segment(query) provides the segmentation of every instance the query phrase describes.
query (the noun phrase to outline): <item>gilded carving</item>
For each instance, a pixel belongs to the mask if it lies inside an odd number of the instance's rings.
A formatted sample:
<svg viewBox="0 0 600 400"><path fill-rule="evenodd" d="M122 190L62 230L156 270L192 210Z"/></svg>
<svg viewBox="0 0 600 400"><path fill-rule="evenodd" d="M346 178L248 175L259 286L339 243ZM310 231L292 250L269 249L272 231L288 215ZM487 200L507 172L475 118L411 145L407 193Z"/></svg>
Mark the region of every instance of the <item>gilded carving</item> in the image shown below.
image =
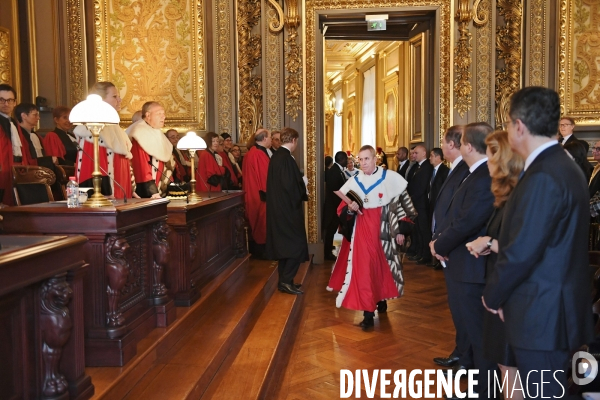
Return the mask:
<svg viewBox="0 0 600 400"><path fill-rule="evenodd" d="M476 49L477 77L476 81L477 91L477 121L483 121L491 123L491 110L492 106L490 93L492 72L491 65L492 49L490 45L492 39L493 31L492 24L486 23L480 26L476 26L476 40L477 44ZM484 0L479 4L479 10L482 15L489 16L491 7L491 0ZM490 18L484 18L485 21Z"/></svg>
<svg viewBox="0 0 600 400"><path fill-rule="evenodd" d="M239 120L240 142L246 142L262 124L262 81L260 76L254 74L253 70L258 66L262 53L261 39L260 35L251 33L252 29L260 22L261 10L260 0L237 0L238 55L239 85Z"/></svg>
<svg viewBox="0 0 600 400"><path fill-rule="evenodd" d="M120 327L124 325L125 319L119 306L119 302L121 297L121 293L130 277L128 263L126 259L127 252L129 251L129 244L125 238L116 235L112 235L107 238L106 249L105 271L107 280L107 292L108 304L106 325L110 327Z"/></svg>
<svg viewBox="0 0 600 400"><path fill-rule="evenodd" d="M308 239L310 243L317 243L318 237L318 220L317 216L318 204L316 195L317 191L317 133L322 129L317 126L317 110L316 106L317 88L317 62L315 28L315 18L318 18L317 11L356 9L374 9L386 7L434 7L438 9L440 25L439 30L439 65L437 71L439 75L439 108L437 132L440 138L444 131L450 124L451 119L450 98L450 71L451 67L450 58L451 45L450 41L451 5L448 0L374 0L368 3L351 0L305 0L305 15L304 26L305 38L305 99L305 107L306 122L305 126L306 140L306 173L309 180L308 187L309 192L308 211Z"/></svg>
<svg viewBox="0 0 600 400"><path fill-rule="evenodd" d="M85 61L83 51L85 33L82 26L83 14L83 0L67 0L67 29L68 35L69 65L69 71L71 87L70 90L70 103L74 104L84 99L86 90Z"/></svg>
<svg viewBox="0 0 600 400"><path fill-rule="evenodd" d="M295 121L302 106L302 81L301 74L302 70L301 49L297 41L298 34L298 30L301 20L297 13L297 0L287 0L287 8L288 14L286 19L288 28L288 36L285 41L287 51L286 56L285 65L287 74L285 83L286 103L286 113Z"/></svg>
<svg viewBox="0 0 600 400"><path fill-rule="evenodd" d="M521 88L521 38L522 16L522 0L497 0L498 13L504 17L505 24L497 29L496 45L499 59L504 60L504 66L496 71L496 83L495 100L496 104L495 117L496 127L501 126L507 116L508 112L510 96Z"/></svg>
<svg viewBox="0 0 600 400"><path fill-rule="evenodd" d="M276 0L268 0L269 3L276 12L276 16L269 18L268 23L269 29L274 33L280 32L284 26L284 16L282 8Z"/></svg>
<svg viewBox="0 0 600 400"><path fill-rule="evenodd" d="M10 34L9 30L2 27L0 27L0 83L5 83L10 84L11 82L10 49Z"/></svg>
<svg viewBox="0 0 600 400"><path fill-rule="evenodd" d="M169 123L204 130L206 121L205 98L205 79L203 5L202 0L190 0L186 1L174 0L161 1L155 0L142 0L135 2L135 8L130 3L117 0L95 0L96 24L100 23L102 27L96 26L96 59L97 75L99 80L111 80L121 91L122 103L121 116L127 119L147 101L160 101L165 108Z"/></svg>
<svg viewBox="0 0 600 400"><path fill-rule="evenodd" d="M545 61L544 52L546 41L546 0L531 0L531 8L529 14L531 15L530 32L531 38L529 41L530 45L529 64L530 62L529 75L529 85L534 86L545 86Z"/></svg>
<svg viewBox="0 0 600 400"><path fill-rule="evenodd" d="M471 94L472 90L470 69L472 61L471 59L472 47L471 42L472 36L469 30L469 25L472 17L472 13L469 7L469 0L461 0L456 14L456 18L458 25L459 37L454 52L454 57L455 80L454 84L455 102L455 107L461 117L471 108Z"/></svg>
<svg viewBox="0 0 600 400"><path fill-rule="evenodd" d="M217 53L217 91L218 113L218 132L224 132L231 133L235 131L231 114L232 106L231 76L232 72L231 68L231 31L230 27L231 21L231 11L230 13L231 2L227 0L217 0L216 5L216 20L217 29L216 33L217 39L216 49Z"/></svg>
<svg viewBox="0 0 600 400"><path fill-rule="evenodd" d="M281 94L282 90L281 83L281 59L282 35L272 32L267 27L265 34L266 41L265 52L265 67L266 71L265 78L266 93L267 97L265 102L266 116L265 127L270 130L279 129L283 126L281 116L282 112L281 101ZM267 15L270 26L278 16L276 9L269 7Z"/></svg>

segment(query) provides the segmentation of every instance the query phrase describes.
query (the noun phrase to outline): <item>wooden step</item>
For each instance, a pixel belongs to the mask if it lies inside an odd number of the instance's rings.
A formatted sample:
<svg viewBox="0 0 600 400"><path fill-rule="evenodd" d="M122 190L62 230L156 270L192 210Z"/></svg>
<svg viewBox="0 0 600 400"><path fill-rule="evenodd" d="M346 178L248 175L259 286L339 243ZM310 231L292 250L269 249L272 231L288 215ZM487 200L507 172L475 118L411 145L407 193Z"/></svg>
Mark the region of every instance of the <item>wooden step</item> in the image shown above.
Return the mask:
<svg viewBox="0 0 600 400"><path fill-rule="evenodd" d="M253 260L246 274L232 284L216 290L205 305L206 312L197 318L186 334L167 352L156 360L143 378L130 390L124 399L165 400L198 399L203 394L224 361L233 349L239 348L248 335L276 288L277 274L270 261L257 261Z"/></svg>
<svg viewBox="0 0 600 400"><path fill-rule="evenodd" d="M224 400L239 399L249 400L254 399L268 399L275 398L282 372L285 371L300 323L304 299L303 295L297 296L276 292L271 298L239 352L231 362L224 364L206 392L202 399ZM310 261L301 265L295 281L303 284L302 289L306 290L309 285L311 266Z"/></svg>
<svg viewBox="0 0 600 400"><path fill-rule="evenodd" d="M198 320L219 302L222 291L244 279L249 270L249 256L235 261L215 279L201 289L202 296L192 307L177 307L177 320L166 328L156 328L145 338L138 343L136 356L123 367L100 367L86 368L86 373L90 376L95 387L95 393L92 399L106 399L111 400L124 398L132 388L154 368L157 360L167 353L189 333Z"/></svg>

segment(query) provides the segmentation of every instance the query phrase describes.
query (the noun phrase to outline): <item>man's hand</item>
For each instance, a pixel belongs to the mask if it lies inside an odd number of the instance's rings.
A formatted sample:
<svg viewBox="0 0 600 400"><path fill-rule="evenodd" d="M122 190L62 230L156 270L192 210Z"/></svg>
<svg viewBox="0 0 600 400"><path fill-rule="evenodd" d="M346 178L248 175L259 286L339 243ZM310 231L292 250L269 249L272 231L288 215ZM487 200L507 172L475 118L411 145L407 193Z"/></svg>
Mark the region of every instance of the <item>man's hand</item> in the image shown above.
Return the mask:
<svg viewBox="0 0 600 400"><path fill-rule="evenodd" d="M354 212L356 212L360 209L359 208L358 204L354 201L349 205L348 204L348 208Z"/></svg>
<svg viewBox="0 0 600 400"><path fill-rule="evenodd" d="M482 302L485 309L489 312L493 314L497 314L501 320L503 323L504 321L503 309L498 307L498 310L494 310L488 307L483 296L482 297Z"/></svg>
<svg viewBox="0 0 600 400"><path fill-rule="evenodd" d="M400 244L400 246L404 244L405 236L402 234L398 234L396 237L396 241L399 246Z"/></svg>
<svg viewBox="0 0 600 400"><path fill-rule="evenodd" d="M132 194L133 198L141 199L139 198L141 198L137 193L133 192Z"/></svg>
<svg viewBox="0 0 600 400"><path fill-rule="evenodd" d="M161 197L159 193L156 193L152 195L151 198L154 199L161 199Z"/></svg>

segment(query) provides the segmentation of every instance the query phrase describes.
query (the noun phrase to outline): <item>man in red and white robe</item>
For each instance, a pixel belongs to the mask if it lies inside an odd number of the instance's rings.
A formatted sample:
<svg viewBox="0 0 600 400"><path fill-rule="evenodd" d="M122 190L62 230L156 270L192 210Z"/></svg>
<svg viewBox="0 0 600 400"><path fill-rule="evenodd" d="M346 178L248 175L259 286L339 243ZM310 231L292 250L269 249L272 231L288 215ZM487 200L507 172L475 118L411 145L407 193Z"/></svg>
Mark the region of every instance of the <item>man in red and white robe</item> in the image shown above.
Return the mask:
<svg viewBox="0 0 600 400"><path fill-rule="evenodd" d="M132 165L135 177L136 193L143 198L159 198L166 193L168 184L171 178L174 163L172 159L173 146L161 131L165 120L165 110L159 102L148 102L143 105L142 111L143 119L133 125L130 134L132 145L131 153L133 154Z"/></svg>
<svg viewBox="0 0 600 400"><path fill-rule="evenodd" d="M364 311L364 319L360 324L365 330L374 326L374 312L376 308L383 313L388 307L385 300L400 297L403 293L404 282L401 262L397 246L404 244L405 236L410 232L416 212L406 191L407 183L399 174L376 165L376 154L374 148L368 145L362 147L359 153L361 172L346 182L339 190L345 195L352 190L362 201L363 205L360 214L358 204L354 201L349 205L342 203L338 209L342 222L355 216L354 226L350 228L351 240L344 239L327 289L339 292L336 301L338 307Z"/></svg>
<svg viewBox="0 0 600 400"><path fill-rule="evenodd" d="M243 160L243 164L242 168L244 177L243 184L243 189L245 192L245 200L246 214L251 230L251 237L249 245L251 253L258 258L262 258L265 249L267 232L266 225L266 196L268 168L271 154L269 149L271 145L271 139L269 130L262 129L257 130L254 137L255 141L255 145L250 148Z"/></svg>

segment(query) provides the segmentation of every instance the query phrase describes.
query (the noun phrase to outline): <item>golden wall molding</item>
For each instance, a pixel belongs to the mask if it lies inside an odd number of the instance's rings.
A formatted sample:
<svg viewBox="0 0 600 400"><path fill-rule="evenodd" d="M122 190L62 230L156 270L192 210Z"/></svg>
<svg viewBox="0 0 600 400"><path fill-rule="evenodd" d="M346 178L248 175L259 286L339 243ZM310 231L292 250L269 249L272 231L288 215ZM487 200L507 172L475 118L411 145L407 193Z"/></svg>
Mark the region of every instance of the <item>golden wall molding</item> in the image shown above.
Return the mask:
<svg viewBox="0 0 600 400"><path fill-rule="evenodd" d="M600 56L600 50L596 44L597 38L600 33L600 5L595 2L587 1L574 1L560 0L559 7L559 23L560 27L559 46L559 92L563 114L574 116L578 124L600 125L600 99L597 94L600 89L600 71L597 65L597 60Z"/></svg>
<svg viewBox="0 0 600 400"><path fill-rule="evenodd" d="M267 23L265 27L264 37L266 41L265 46L265 73L264 77L266 98L265 103L265 121L264 125L267 129L271 130L275 129L280 130L283 126L281 97L283 90L281 82L282 36L279 34L280 30L272 29L273 26L283 28L283 22L279 23L279 21L283 21L283 14L278 11L275 7L267 6ZM270 0L268 4L273 5L274 0Z"/></svg>
<svg viewBox="0 0 600 400"><path fill-rule="evenodd" d="M236 131L235 120L232 115L233 104L232 93L232 64L231 57L232 53L231 48L231 2L228 0L216 0L216 32L215 30L216 42L217 64L216 73L217 81L216 85L217 99L217 132L226 132L231 134Z"/></svg>
<svg viewBox="0 0 600 400"><path fill-rule="evenodd" d="M262 54L261 38L259 34L251 34L252 29L259 24L261 15L261 0L237 0L237 9L238 48L239 100L239 129L241 142L246 142L262 124L262 80L260 76L254 74L254 70L259 64Z"/></svg>
<svg viewBox="0 0 600 400"><path fill-rule="evenodd" d="M510 96L521 88L521 74L522 24L523 7L522 0L497 0L497 4L498 14L504 18L504 25L497 28L496 36L496 45L498 54L498 58L504 61L504 66L496 70L495 111L495 119L496 127L500 127L508 115Z"/></svg>
<svg viewBox="0 0 600 400"><path fill-rule="evenodd" d="M472 58L471 60L472 47L471 43L472 35L469 31L469 26L473 15L469 4L469 0L459 0L458 7L455 18L458 24L459 35L456 46L454 50L454 71L455 75L454 86L454 93L455 99L454 106L458 113L462 118L471 107L471 94L472 90L471 79L471 70Z"/></svg>
<svg viewBox="0 0 600 400"><path fill-rule="evenodd" d="M546 86L545 55L546 41L547 43L546 32L547 10L547 4L546 0L531 0L529 14L531 17L529 29L530 30L529 51L528 62L529 60L529 80L528 85L533 86Z"/></svg>
<svg viewBox="0 0 600 400"><path fill-rule="evenodd" d="M490 94L493 74L491 61L494 54L491 44L493 40L493 29L492 24L489 20L490 11L492 7L491 0L482 0L479 4L479 9L475 9L489 17L487 23L476 25L476 70L477 110L476 114L477 121L492 123L492 103Z"/></svg>
<svg viewBox="0 0 600 400"><path fill-rule="evenodd" d="M298 42L298 28L301 22L301 19L298 13L298 4L297 0L287 0L287 12L286 25L288 29L288 36L285 41L286 48L285 65L287 74L285 80L285 104L286 113L295 121L302 107L302 65L301 48Z"/></svg>
<svg viewBox="0 0 600 400"><path fill-rule="evenodd" d="M87 92L86 83L84 44L85 37L84 22L84 9L83 0L67 0L67 23L68 39L69 69L70 86L69 97L69 104L73 105L83 100Z"/></svg>
<svg viewBox="0 0 600 400"><path fill-rule="evenodd" d="M135 7L118 0L94 0L94 8L97 80L111 80L120 90L122 99L121 118L127 120L148 101L159 101L165 108L168 125L183 130L191 129L206 130L205 56L204 51L205 46L203 0L171 0L160 2L153 0L138 0Z"/></svg>
<svg viewBox="0 0 600 400"><path fill-rule="evenodd" d="M409 63L410 67L409 72L410 82L410 97L409 108L410 122L409 120L410 143L422 143L425 139L424 132L425 128L425 55L427 51L424 32L408 40L409 48Z"/></svg>
<svg viewBox="0 0 600 400"><path fill-rule="evenodd" d="M8 0L3 2L1 12L4 14L2 19L5 24L2 34L2 38L3 42L0 46L0 50L5 49L6 53L0 56L0 60L7 58L8 62L1 67L0 73L4 74L5 78L13 88L17 91L17 95L20 95L21 85L21 76L20 72L21 68L20 61L19 23L18 4L18 0Z"/></svg>
<svg viewBox="0 0 600 400"><path fill-rule="evenodd" d="M0 83L11 84L12 82L12 78L10 60L11 51L10 32L9 30L3 27L0 27Z"/></svg>
<svg viewBox="0 0 600 400"><path fill-rule="evenodd" d="M451 46L450 37L452 19L451 10L451 3L447 0L373 0L369 2L361 2L354 0L305 0L304 5L304 19L303 23L305 60L304 58L305 104L306 165L305 172L309 180L308 187L309 192L308 211L308 239L310 243L318 243L318 233L317 166L318 155L317 150L317 132L321 132L322 126L317 124L325 124L317 116L320 112L317 108L317 94L321 89L317 87L317 58L316 27L315 19L319 17L317 13L332 10L375 9L397 7L427 7L436 9L439 16L440 26L436 36L439 40L439 63L436 74L439 85L439 107L436 118L438 126L434 128L440 136L450 124L451 118L450 98L451 92L450 72L451 68L450 57Z"/></svg>

